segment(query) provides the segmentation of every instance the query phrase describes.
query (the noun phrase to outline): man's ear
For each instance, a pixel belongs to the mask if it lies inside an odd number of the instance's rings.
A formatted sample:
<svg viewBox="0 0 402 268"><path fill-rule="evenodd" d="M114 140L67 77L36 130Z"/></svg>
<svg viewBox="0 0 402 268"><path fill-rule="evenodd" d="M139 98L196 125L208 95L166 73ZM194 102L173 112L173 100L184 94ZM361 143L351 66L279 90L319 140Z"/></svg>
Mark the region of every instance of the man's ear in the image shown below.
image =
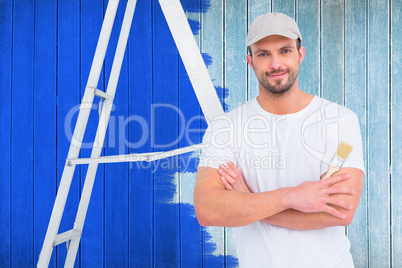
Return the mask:
<svg viewBox="0 0 402 268"><path fill-rule="evenodd" d="M246 58L248 63L253 70L254 70L253 65L252 59L251 55L247 55Z"/></svg>
<svg viewBox="0 0 402 268"><path fill-rule="evenodd" d="M305 52L305 47L304 46L300 47L300 48L298 52L299 53L300 65L304 59L306 51Z"/></svg>

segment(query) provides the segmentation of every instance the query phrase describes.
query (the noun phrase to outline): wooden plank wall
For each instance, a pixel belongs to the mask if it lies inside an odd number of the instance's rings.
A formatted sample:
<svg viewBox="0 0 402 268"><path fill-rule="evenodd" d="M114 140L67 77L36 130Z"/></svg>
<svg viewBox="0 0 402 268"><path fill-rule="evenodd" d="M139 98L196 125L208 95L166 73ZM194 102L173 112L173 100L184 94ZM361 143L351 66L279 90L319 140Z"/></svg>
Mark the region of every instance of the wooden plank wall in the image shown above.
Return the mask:
<svg viewBox="0 0 402 268"><path fill-rule="evenodd" d="M350 239L356 267L402 267L402 135L402 101L400 92L402 87L402 63L401 0L181 0L225 111L232 110L258 94L258 83L246 62L246 33L249 23L259 15L269 11L283 12L298 21L307 53L300 72L300 87L307 92L332 100L355 111L360 119L367 173L362 198L352 224L345 229ZM2 163L0 167L0 267L33 267L38 259L77 116L78 105L84 92L107 1L0 0L0 135ZM76 267L237 267L236 252L231 229L199 226L195 215L192 198L197 162L197 152L148 163L116 164L100 165L97 175L76 263ZM137 7L124 60L104 149L105 155L168 150L200 142L207 126L157 0L138 0ZM76 170L59 232L72 229L86 170L84 164ZM121 1L98 88L105 91L124 12L125 1ZM97 124L99 99L95 98L81 153L81 157L88 157ZM62 267L66 254L64 244L53 251L50 267Z"/></svg>

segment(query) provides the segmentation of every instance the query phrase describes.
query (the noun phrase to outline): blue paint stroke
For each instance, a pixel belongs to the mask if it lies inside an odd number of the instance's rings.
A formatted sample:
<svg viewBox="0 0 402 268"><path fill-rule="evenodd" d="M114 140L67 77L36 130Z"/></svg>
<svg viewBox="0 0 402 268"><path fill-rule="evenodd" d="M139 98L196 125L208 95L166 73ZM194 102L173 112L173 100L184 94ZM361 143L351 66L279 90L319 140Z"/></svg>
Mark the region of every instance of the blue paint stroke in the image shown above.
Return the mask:
<svg viewBox="0 0 402 268"><path fill-rule="evenodd" d="M204 13L208 11L211 5L210 4L210 0L191 1L181 0L180 1L183 7L184 11L189 12L191 12Z"/></svg>
<svg viewBox="0 0 402 268"><path fill-rule="evenodd" d="M210 263L216 263L217 265L223 262L223 257L225 260L225 267L229 268L234 267L239 267L238 259L233 256L229 255L222 255L216 256L213 254L216 249L216 245L214 243L208 242L204 242L204 255L203 257L205 262ZM207 232L206 228L202 227L202 232L204 237L204 241L208 241L213 237Z"/></svg>
<svg viewBox="0 0 402 268"><path fill-rule="evenodd" d="M229 94L229 89L227 88L222 87L218 86L215 86L216 91L218 95L219 99L220 100L225 112L228 112L230 107L225 101L228 98Z"/></svg>
<svg viewBox="0 0 402 268"><path fill-rule="evenodd" d="M229 255L216 255L216 244L209 241L213 241L212 235L208 232L207 228L200 226L196 217L192 217L195 215L195 210L193 205L185 203L180 203L180 213L186 224L181 226L183 235L195 233L193 231L201 228L202 238L200 237L194 236L192 242L185 245L187 247L187 251L193 252L193 256L185 256L185 262L195 264L199 259L201 254L203 254L201 257L205 263L214 264L219 267L225 263L225 267L238 267L239 265L236 257ZM196 172L199 162L199 157L192 157L192 153L187 153L180 156L180 157L185 159L186 164L184 167L180 167L181 172ZM184 162L180 161L180 165Z"/></svg>
<svg viewBox="0 0 402 268"><path fill-rule="evenodd" d="M192 31L194 35L198 35L201 28L200 22L196 20L188 19L188 22Z"/></svg>
<svg viewBox="0 0 402 268"><path fill-rule="evenodd" d="M206 66L207 67L211 65L213 61L213 58L207 53L202 53L202 57Z"/></svg>
<svg viewBox="0 0 402 268"><path fill-rule="evenodd" d="M221 267L224 263L227 268L239 266L237 258L230 255L215 255L214 253L216 250L216 244L208 241L212 241L212 236L210 235L205 227L201 227L202 237L202 241L200 237L194 236L191 243L186 243L185 246L188 251L194 253L190 256L183 256L183 263L194 266L200 259L205 263L213 264L217 267ZM189 204L180 204L180 208L182 217L186 217L185 222L187 223L181 226L182 228L182 234L191 234L200 227L198 221L195 217L186 215L195 215L194 206ZM186 268L186 265L182 266Z"/></svg>
<svg viewBox="0 0 402 268"><path fill-rule="evenodd" d="M227 267L238 267L237 259L233 256L227 255L216 255L216 251L217 247L213 240L212 236L207 229L200 226L195 216L195 210L193 204L184 203L172 204L171 201L176 192L176 186L174 181L166 178L172 178L175 172L196 172L199 161L198 157L193 157L191 153L159 160L154 162L150 168L153 169L155 184L154 193L158 198L159 207L158 212L163 215L157 215L164 219L169 219L168 215L164 215L164 207L166 207L166 211L172 211L172 206L174 206L174 211L180 211L180 239L182 253L192 252L192 254L183 254L181 257L183 267L193 267L202 266L203 262L217 267L224 265ZM204 13L208 11L210 7L210 0L201 0L197 1L189 0L180 0L185 12L193 12ZM223 87L217 86L215 88L218 96L225 111L227 111L229 107L225 102L229 94L229 90ZM186 71L180 72L180 78L182 82L181 90L191 90L191 85ZM194 36L200 34L201 25L199 21L187 19ZM178 233L172 232L164 234L164 240L169 241L176 241L171 244L177 243ZM207 53L202 53L203 61L208 68L213 62L213 58ZM172 256L177 256L177 247L165 248L165 254ZM191 136L191 141L196 143L201 142L202 136L199 132ZM205 130L207 127L205 120L200 120L199 124L201 129ZM180 69L185 70L180 59ZM171 165L162 165L169 161Z"/></svg>

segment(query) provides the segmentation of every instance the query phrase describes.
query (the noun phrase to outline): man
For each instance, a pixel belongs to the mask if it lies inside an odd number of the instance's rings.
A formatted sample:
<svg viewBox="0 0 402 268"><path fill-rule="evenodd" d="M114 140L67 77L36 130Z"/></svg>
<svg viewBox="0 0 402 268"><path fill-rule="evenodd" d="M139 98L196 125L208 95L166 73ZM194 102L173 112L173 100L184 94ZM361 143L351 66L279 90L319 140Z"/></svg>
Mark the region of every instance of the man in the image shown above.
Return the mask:
<svg viewBox="0 0 402 268"><path fill-rule="evenodd" d="M199 223L204 226L218 226L235 227L235 237L240 267L353 267L350 245L343 228L351 223L361 196L364 174L361 137L357 116L348 109L302 91L298 86L298 72L305 55L305 48L300 46L302 39L296 22L288 16L278 13L268 13L257 18L250 26L247 41L249 52L247 62L254 71L259 82L259 95L242 106L213 120L205 134L203 142L207 144L200 159L194 193L194 204ZM353 146L353 150L339 171L328 179L319 180L328 171L328 166L341 140Z"/></svg>

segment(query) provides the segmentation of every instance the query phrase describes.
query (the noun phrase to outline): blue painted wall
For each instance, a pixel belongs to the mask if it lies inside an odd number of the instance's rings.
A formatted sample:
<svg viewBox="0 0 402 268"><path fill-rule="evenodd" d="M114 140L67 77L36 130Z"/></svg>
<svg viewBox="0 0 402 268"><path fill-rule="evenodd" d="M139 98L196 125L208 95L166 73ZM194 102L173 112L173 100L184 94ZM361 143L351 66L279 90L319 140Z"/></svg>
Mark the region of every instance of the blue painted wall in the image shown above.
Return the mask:
<svg viewBox="0 0 402 268"><path fill-rule="evenodd" d="M248 24L257 16L269 11L283 12L295 18L299 24L307 54L300 73L300 86L303 90L337 102L354 110L359 116L362 130L367 173L363 195L353 223L346 230L351 242L356 267L402 267L402 123L401 76L402 65L401 0L315 0L181 0L215 86L226 110L230 110L257 95L257 81L245 61L245 39ZM41 248L67 153L79 103L84 91L107 1L0 0L0 154L3 160L0 169L0 267L31 267L35 265ZM97 175L76 263L76 267L225 267L238 266L231 229L199 227L191 202L198 154L193 153L149 163L144 162L100 165ZM128 45L123 64L103 155L168 150L200 142L206 125L177 50L157 1L138 0ZM72 228L86 171L84 165L76 170L60 229L61 233ZM121 1L98 88L104 90L107 84L126 1ZM80 157L88 157L97 124L97 107L99 99L95 98L94 106L88 125ZM50 267L62 266L66 251L63 243L54 250Z"/></svg>

